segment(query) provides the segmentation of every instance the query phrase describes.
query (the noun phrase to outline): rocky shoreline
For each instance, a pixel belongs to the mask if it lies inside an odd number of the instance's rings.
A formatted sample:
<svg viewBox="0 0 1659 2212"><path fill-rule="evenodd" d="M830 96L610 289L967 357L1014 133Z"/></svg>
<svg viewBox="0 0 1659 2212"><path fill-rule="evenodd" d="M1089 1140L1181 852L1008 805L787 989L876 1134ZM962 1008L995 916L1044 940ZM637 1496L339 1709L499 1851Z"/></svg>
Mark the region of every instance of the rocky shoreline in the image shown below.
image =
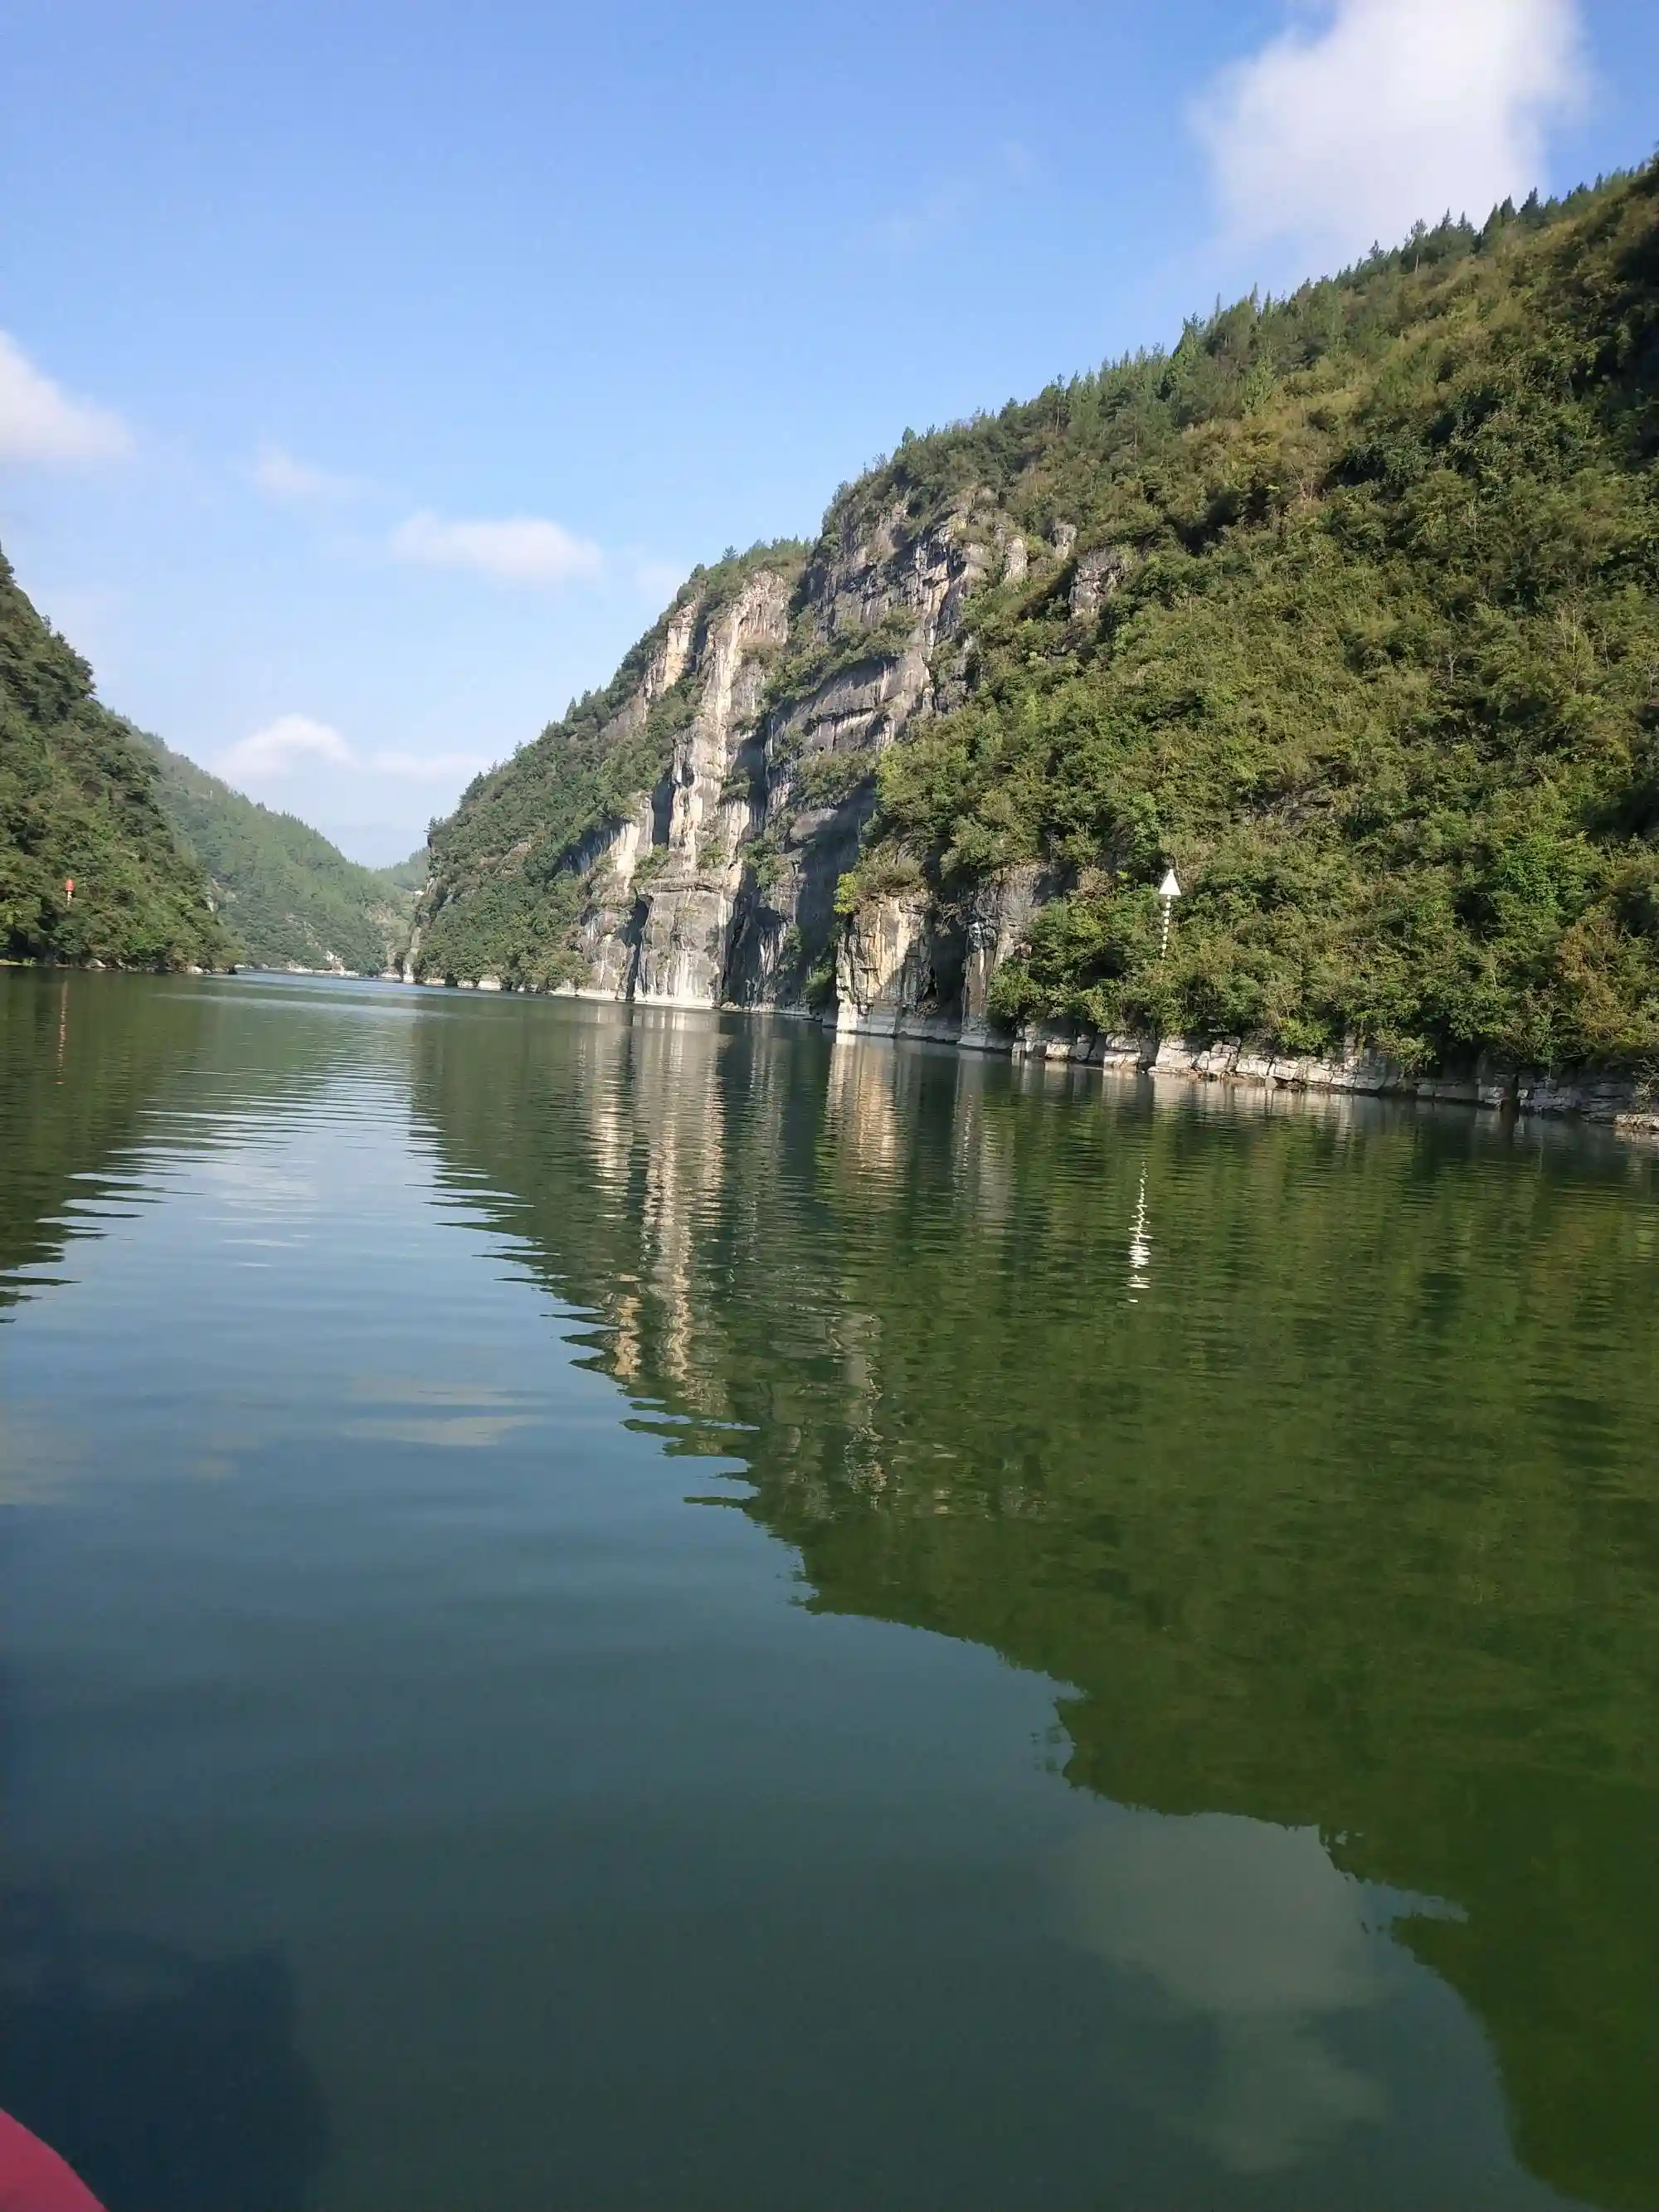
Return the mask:
<svg viewBox="0 0 1659 2212"><path fill-rule="evenodd" d="M1012 1031L984 1020L970 1023L894 1006L860 1008L846 1000L819 1014L799 1006L756 1006L646 998L640 994L567 985L544 995L654 1011L751 1015L818 1022L834 1036L932 1042L964 1052L1101 1071L1107 1074L1164 1079L1267 1092L1324 1094L1488 1109L1514 1115L1584 1120L1631 1136L1659 1139L1659 1080L1607 1072L1583 1071L1571 1076L1507 1067L1482 1058L1466 1072L1414 1073L1359 1045L1333 1058L1290 1055L1258 1041L1204 1041L1101 1033L1057 1024L1035 1024ZM497 994L511 988L489 975L450 987Z"/></svg>
<svg viewBox="0 0 1659 2212"><path fill-rule="evenodd" d="M1335 1058L1289 1055L1260 1044L1076 1033L1055 1025L1035 1025L1006 1038L960 1034L953 1040L961 1049L1011 1052L1014 1057L1099 1066L1108 1071L1269 1091L1313 1092L1488 1109L1513 1115L1583 1119L1632 1136L1659 1139L1659 1085L1651 1079L1588 1071L1572 1076L1504 1067L1483 1059L1465 1073L1415 1073L1362 1047ZM927 1033L900 1027L889 1035Z"/></svg>

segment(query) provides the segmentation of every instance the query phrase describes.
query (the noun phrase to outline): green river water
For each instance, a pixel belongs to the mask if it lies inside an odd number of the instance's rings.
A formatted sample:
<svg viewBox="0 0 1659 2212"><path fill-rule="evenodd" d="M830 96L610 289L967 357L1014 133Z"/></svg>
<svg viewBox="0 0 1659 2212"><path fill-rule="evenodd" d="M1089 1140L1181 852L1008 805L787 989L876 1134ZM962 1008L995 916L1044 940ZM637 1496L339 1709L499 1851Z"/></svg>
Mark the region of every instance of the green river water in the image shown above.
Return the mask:
<svg viewBox="0 0 1659 2212"><path fill-rule="evenodd" d="M1569 1127L1115 1082L766 1022L284 979L174 980L0 973L0 2103L58 2144L118 2212L806 2212L1659 2205L1659 1155Z"/></svg>

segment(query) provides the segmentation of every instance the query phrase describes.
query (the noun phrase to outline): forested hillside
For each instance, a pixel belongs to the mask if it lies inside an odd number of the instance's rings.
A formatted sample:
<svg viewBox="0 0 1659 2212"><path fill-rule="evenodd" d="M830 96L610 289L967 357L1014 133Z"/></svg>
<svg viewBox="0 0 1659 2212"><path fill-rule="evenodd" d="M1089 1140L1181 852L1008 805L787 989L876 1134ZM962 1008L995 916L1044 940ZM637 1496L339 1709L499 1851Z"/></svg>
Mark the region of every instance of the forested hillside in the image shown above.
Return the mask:
<svg viewBox="0 0 1659 2212"><path fill-rule="evenodd" d="M838 495L808 558L751 556L735 612L696 577L609 687L473 790L434 842L434 881L422 915L431 971L709 1003L839 1004L842 1020L991 1031L1047 1022L1074 1034L1252 1039L1304 1055L1364 1042L1411 1071L1494 1054L1513 1066L1650 1069L1659 1053L1659 173L1654 166L1549 204L1498 209L1480 228L1451 219L1285 300L1248 299L1188 326L1176 348L1127 359L973 422L902 441L890 460ZM1165 951L1155 887L1172 860L1185 890Z"/></svg>
<svg viewBox="0 0 1659 2212"><path fill-rule="evenodd" d="M208 886L194 860L179 848L158 799L156 764L132 728L96 702L88 666L38 615L0 555L0 957L15 960L55 959L159 969L224 966L234 957L230 942L211 908Z"/></svg>
<svg viewBox="0 0 1659 2212"><path fill-rule="evenodd" d="M324 836L292 815L267 809L151 738L161 768L160 799L178 832L206 871L222 916L246 960L257 965L377 974L401 960L416 896L424 873L424 855L381 872L352 863Z"/></svg>
<svg viewBox="0 0 1659 2212"><path fill-rule="evenodd" d="M865 498L898 494L921 513L968 480L991 482L1016 520L1038 532L1073 519L1087 545L1105 547L1097 611L1075 607L1076 562L994 595L976 621L969 702L884 763L879 817L848 905L915 868L946 913L984 876L1025 861L1049 870L1056 890L992 993L1004 1016L1060 1015L1100 1027L1267 1037L1312 1052L1358 1036L1413 1066L1481 1048L1533 1065L1647 1062L1659 1049L1659 173L1653 169L1551 208L1501 209L1480 233L1451 222L1280 303L1243 302L1187 334L1171 358L1136 361L988 422L903 448ZM1170 858L1188 888L1167 957L1161 957L1155 884Z"/></svg>

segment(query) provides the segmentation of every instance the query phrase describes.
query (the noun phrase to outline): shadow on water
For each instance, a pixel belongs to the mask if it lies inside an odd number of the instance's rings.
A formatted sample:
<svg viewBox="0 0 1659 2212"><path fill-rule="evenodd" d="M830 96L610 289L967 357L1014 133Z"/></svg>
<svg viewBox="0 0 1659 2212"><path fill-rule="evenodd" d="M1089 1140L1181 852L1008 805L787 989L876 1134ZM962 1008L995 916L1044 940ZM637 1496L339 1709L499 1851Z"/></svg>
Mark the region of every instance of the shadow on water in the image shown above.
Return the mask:
<svg viewBox="0 0 1659 2212"><path fill-rule="evenodd" d="M1503 2075L1519 2156L1556 2189L1612 2209L1650 2206L1658 2165L1659 1753L1651 1700L1659 1670L1659 1170L1650 1158L1580 1135L1334 1103L1286 1113L1018 1069L876 1042L837 1046L761 1024L479 1007L423 1021L415 1036L416 1103L455 1188L511 1235L555 1294L589 1313L591 1354L673 1451L743 1462L752 1517L798 1549L813 1607L933 1629L1076 1686L1059 1705L1073 1784L1163 1814L1234 1814L1316 1834L1338 1870L1448 1905L1395 1923L1395 1936L1455 1987L1484 2024Z"/></svg>
<svg viewBox="0 0 1659 2212"><path fill-rule="evenodd" d="M307 2203L330 2147L326 2118L318 2089L296 2053L291 1980L277 1952L206 1960L158 1942L83 1927L47 1892L15 1892L0 1898L0 2105L62 2152L112 2212L292 2212Z"/></svg>

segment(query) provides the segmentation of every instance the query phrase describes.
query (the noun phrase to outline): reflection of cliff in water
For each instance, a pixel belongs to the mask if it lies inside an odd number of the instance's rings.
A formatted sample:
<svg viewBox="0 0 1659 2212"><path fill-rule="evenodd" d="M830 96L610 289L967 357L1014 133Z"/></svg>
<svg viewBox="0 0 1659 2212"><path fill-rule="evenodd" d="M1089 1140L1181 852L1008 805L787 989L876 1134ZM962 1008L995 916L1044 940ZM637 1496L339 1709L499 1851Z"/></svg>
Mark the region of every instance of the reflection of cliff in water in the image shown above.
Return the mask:
<svg viewBox="0 0 1659 2212"><path fill-rule="evenodd" d="M1652 1700L1659 1654L1659 1483L1650 1453L1659 1398L1653 1166L1638 1155L1516 1142L1496 1123L1340 1109L1233 1116L1194 1097L1152 1114L1142 1095L956 1058L694 1018L482 1008L417 1025L416 1096L453 1178L526 1244L556 1294L592 1313L594 1355L681 1449L740 1458L756 1486L747 1510L800 1550L814 1604L969 1638L1077 1686L1062 1702L1072 1780L1124 1802L1318 1827L1340 1867L1462 1908L1396 1930L1479 2011L1499 2054L1521 2155L1555 2186L1611 2207L1647 2204L1658 2164L1659 1901L1651 1876L1659 1790Z"/></svg>

